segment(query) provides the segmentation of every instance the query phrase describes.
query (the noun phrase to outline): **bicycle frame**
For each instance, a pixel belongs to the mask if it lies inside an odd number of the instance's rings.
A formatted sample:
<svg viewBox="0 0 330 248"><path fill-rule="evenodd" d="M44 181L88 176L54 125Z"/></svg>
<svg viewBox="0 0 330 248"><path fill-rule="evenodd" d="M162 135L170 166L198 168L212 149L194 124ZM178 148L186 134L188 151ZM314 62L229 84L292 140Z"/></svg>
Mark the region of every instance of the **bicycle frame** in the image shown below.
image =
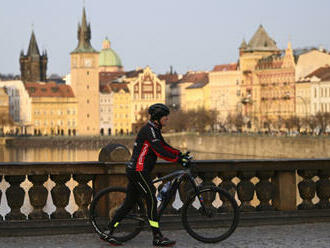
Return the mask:
<svg viewBox="0 0 330 248"><path fill-rule="evenodd" d="M180 185L184 178L184 177L188 178L192 185L195 192L198 192L198 186L195 181L194 177L192 175L191 170L189 167L188 169L175 171L167 175L154 180L151 182L154 184L158 182L164 181L169 178L173 178L172 181L171 185L165 197L161 202L157 210L158 212L159 218L161 217L163 213L170 201L172 197L174 197ZM199 198L199 200L202 206L204 206L203 201L204 200Z"/></svg>

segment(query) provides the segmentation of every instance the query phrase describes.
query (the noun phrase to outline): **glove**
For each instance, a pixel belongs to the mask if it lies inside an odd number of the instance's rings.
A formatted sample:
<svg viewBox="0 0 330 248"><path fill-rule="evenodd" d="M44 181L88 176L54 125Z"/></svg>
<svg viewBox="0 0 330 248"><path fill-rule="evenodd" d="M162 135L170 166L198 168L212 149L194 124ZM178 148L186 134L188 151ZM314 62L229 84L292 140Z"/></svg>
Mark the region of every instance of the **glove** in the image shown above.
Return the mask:
<svg viewBox="0 0 330 248"><path fill-rule="evenodd" d="M179 155L178 161L183 167L187 167L190 161L189 157L185 154L181 154L183 155Z"/></svg>

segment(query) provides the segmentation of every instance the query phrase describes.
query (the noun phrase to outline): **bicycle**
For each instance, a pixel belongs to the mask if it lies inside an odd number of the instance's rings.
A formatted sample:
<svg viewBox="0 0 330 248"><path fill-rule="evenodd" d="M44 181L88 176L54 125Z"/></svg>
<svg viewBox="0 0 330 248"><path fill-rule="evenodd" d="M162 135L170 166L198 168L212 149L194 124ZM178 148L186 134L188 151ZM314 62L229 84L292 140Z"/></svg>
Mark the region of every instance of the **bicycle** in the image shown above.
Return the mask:
<svg viewBox="0 0 330 248"><path fill-rule="evenodd" d="M153 184L166 181L171 178L169 188L163 199L157 209L160 218L169 203L175 195L184 179L187 179L192 184L192 190L183 204L181 211L181 219L183 226L190 236L204 243L215 243L223 240L229 237L235 230L239 222L239 209L236 201L232 195L220 187L212 186L208 186L202 187L197 184L192 174L192 158L190 155L186 168L182 170L175 171L157 179L153 180ZM109 225L115 212L120 206L125 198L126 194L126 189L122 187L108 187L97 193L90 206L90 220L95 230L102 239L109 234ZM121 221L119 225L111 235L120 241L125 242L137 236L143 229L147 222L145 207L141 198L137 204L125 218ZM222 203L218 208L214 206L212 199L218 199ZM215 228L216 231L210 232L208 228ZM201 227L204 222L204 228ZM205 230L205 224L208 226Z"/></svg>

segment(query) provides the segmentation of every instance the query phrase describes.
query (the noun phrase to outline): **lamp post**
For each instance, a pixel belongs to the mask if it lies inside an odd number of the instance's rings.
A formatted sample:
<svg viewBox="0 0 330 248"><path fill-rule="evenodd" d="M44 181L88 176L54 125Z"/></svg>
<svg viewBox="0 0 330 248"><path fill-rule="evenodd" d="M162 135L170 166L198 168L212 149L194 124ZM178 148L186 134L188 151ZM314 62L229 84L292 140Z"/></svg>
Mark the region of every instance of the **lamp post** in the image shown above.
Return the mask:
<svg viewBox="0 0 330 248"><path fill-rule="evenodd" d="M307 117L307 105L305 99L301 96L297 96L298 99L299 97L302 101L304 105L305 109L305 117Z"/></svg>

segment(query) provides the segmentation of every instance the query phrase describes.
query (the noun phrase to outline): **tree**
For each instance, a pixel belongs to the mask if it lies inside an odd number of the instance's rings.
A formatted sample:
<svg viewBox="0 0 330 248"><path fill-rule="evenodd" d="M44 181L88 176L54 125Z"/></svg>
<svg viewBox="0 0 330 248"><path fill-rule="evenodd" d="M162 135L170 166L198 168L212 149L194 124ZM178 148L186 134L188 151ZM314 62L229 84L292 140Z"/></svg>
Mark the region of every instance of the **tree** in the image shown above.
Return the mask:
<svg viewBox="0 0 330 248"><path fill-rule="evenodd" d="M325 133L326 131L327 126L330 124L330 113L326 112L319 112L315 115L316 121L317 123L320 128L319 136L320 135L321 135Z"/></svg>
<svg viewBox="0 0 330 248"><path fill-rule="evenodd" d="M229 114L228 115L226 119L226 121L230 127L230 128L234 127L237 131L242 132L242 128L244 125L244 119L242 114L240 113L236 114L233 115Z"/></svg>

